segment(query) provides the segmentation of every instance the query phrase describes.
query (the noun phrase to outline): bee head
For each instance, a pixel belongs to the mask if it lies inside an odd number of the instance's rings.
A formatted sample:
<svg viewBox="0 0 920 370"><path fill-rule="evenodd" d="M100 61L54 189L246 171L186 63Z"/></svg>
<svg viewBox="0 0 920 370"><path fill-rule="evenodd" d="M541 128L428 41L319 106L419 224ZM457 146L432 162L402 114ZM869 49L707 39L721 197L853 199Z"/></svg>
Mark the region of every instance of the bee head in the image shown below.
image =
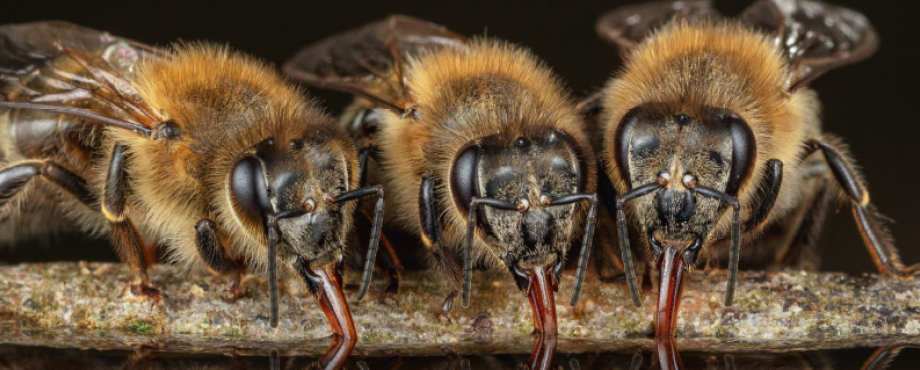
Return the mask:
<svg viewBox="0 0 920 370"><path fill-rule="evenodd" d="M277 135L264 140L253 146L237 160L229 180L229 200L238 220L249 230L263 234L266 230L265 221L277 216L276 224L281 235L277 235L278 256L285 260L296 257L310 261L311 266L317 268L334 262L341 256L350 222L349 211L354 208L346 203L336 203L336 197L350 190L352 173L349 169L351 159L346 149L350 147L337 144L341 141L330 133L315 131L305 135Z"/></svg>
<svg viewBox="0 0 920 370"><path fill-rule="evenodd" d="M701 239L705 240L729 207L725 202L699 193L697 189L711 189L731 197L737 197L740 187L750 176L756 154L756 144L750 127L739 115L727 110L707 107L693 112L685 112L660 104L643 104L626 114L617 130L614 145L618 169L630 188L656 183L661 187L653 193L632 202L639 223L638 228L645 231L653 252L658 255L662 245L672 245L689 248Z"/></svg>
<svg viewBox="0 0 920 370"><path fill-rule="evenodd" d="M482 238L493 253L510 266L524 269L561 263L573 236L576 204L550 205L553 201L562 197L584 192L587 185L587 161L570 135L563 130L551 130L526 136L507 138L497 134L482 138L461 149L455 158L450 174L450 189L455 205L468 218L474 198L488 202L486 206L476 206L474 218Z"/></svg>

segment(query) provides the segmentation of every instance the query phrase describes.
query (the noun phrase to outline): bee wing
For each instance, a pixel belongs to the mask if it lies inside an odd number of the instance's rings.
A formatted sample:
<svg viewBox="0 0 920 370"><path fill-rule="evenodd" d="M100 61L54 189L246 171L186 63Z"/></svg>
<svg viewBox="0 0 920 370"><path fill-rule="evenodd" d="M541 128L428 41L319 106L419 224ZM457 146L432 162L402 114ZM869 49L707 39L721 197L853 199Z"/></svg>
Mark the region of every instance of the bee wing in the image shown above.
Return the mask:
<svg viewBox="0 0 920 370"><path fill-rule="evenodd" d="M158 49L95 30L60 21L48 21L0 26L0 102L15 103L26 103L6 107L32 109L60 108L92 116L100 116L151 127L161 119L146 104L130 82L139 61L146 59L162 59L168 57L167 53Z"/></svg>
<svg viewBox="0 0 920 370"><path fill-rule="evenodd" d="M409 99L402 83L402 76L405 60L424 51L441 48L465 48L467 38L452 32L443 26L406 16L394 15L383 20L330 37L303 49L285 63L283 69L285 74L310 86L341 91L353 94L390 108L405 109Z"/></svg>
<svg viewBox="0 0 920 370"><path fill-rule="evenodd" d="M793 91L831 69L860 61L874 54L878 46L878 37L873 27L863 15L852 10L815 1L801 0L760 0L747 8L741 16L743 20L770 33L777 35L777 44L781 46L790 63L787 85L789 91Z"/></svg>
<svg viewBox="0 0 920 370"><path fill-rule="evenodd" d="M683 1L665 0L626 6L615 9L606 13L599 18L596 25L596 30L599 36L606 41L617 46L621 57L626 57L631 50L657 29L675 19L699 20L708 19L718 19L722 16L712 7L711 0L695 0Z"/></svg>

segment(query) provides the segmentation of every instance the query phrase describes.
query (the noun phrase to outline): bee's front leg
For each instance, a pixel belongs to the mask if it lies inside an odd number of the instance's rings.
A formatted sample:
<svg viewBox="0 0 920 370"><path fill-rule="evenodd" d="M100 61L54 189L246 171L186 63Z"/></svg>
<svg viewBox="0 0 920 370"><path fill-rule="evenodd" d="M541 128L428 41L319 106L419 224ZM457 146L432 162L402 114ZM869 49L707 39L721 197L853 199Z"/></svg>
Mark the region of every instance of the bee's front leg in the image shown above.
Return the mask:
<svg viewBox="0 0 920 370"><path fill-rule="evenodd" d="M440 222L440 215L435 197L436 191L435 178L431 175L426 175L423 179L420 189L419 199L420 215L420 225L422 233L422 240L431 257L436 269L448 279L451 290L445 298L437 315L441 320L450 321L450 313L455 299L459 293L461 272L449 249L443 243Z"/></svg>
<svg viewBox="0 0 920 370"><path fill-rule="evenodd" d="M385 272L388 279L388 283L385 289L380 295L380 301L388 305L394 305L398 304L398 294L400 282L399 270L403 268L394 248L390 243L385 234L381 232L379 243L382 247L384 253L380 254L377 263ZM356 218L355 225L358 237L358 246L367 245L372 234L373 224L373 216L364 210L359 209L356 213ZM348 288L357 291L358 284L349 284ZM358 260L358 265L364 265L365 261L362 255Z"/></svg>
<svg viewBox="0 0 920 370"><path fill-rule="evenodd" d="M208 219L202 219L195 225L196 235L196 245L199 255L211 272L218 275L226 276L229 281L228 290L229 300L236 300L240 295L240 284L241 278L246 270L245 261L241 258L234 258L230 257L224 245L221 241L217 232L215 223Z"/></svg>
<svg viewBox="0 0 920 370"><path fill-rule="evenodd" d="M129 292L136 297L146 297L151 299L155 302L168 297L158 289L151 285L147 270L148 265L145 257L143 244L135 226L127 216L126 175L125 169L128 159L126 151L127 147L123 145L115 145L112 154L103 191L102 211L109 222L111 240L121 260L131 268L136 277L129 287Z"/></svg>

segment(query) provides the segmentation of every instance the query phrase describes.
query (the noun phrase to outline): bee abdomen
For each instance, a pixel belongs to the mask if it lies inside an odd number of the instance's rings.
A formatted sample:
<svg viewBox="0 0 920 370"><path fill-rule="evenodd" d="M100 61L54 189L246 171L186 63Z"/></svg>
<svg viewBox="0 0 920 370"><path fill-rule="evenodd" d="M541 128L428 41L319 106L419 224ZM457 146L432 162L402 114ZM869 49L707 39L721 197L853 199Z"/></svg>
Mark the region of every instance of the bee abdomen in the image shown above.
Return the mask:
<svg viewBox="0 0 920 370"><path fill-rule="evenodd" d="M87 161L92 158L92 150L88 143L98 141L101 130L93 130L91 126L82 125L66 118L65 116L36 111L18 110L9 110L0 117L0 135L6 134L8 138L8 146L0 147L0 160L27 159L40 159L54 157L62 155L78 160Z"/></svg>

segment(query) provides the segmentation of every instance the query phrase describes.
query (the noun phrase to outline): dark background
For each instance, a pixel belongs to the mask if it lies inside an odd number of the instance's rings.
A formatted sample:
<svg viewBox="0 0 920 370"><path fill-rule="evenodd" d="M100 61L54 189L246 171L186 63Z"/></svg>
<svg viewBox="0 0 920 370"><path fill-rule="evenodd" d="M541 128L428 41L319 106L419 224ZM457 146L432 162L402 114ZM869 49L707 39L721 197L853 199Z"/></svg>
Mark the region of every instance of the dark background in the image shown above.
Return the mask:
<svg viewBox="0 0 920 370"><path fill-rule="evenodd" d="M360 4L341 1L316 1L304 4L264 2L193 1L160 1L152 3L63 1L55 3L17 0L14 7L0 11L0 24L56 19L65 20L149 44L164 45L177 40L207 40L227 44L278 65L300 48L329 35L399 12L442 24L464 35L487 34L530 47L567 81L573 93L582 97L600 87L621 64L614 49L596 37L593 23L604 11L635 1L607 1L575 4L465 1L450 5L436 1L378 2ZM830 72L812 83L824 105L824 129L842 136L849 144L868 181L872 200L884 214L897 221L891 227L905 263L920 263L920 218L914 212L920 210L916 172L920 164L920 123L915 112L920 106L920 56L917 39L920 33L917 2L837 0L832 2L856 9L866 14L881 34L881 49L867 61ZM847 205L829 219L821 238L822 269L859 272L875 270L857 230ZM29 245L0 249L0 261L9 262L60 260L115 260L115 254L105 241L82 240L80 236L66 236L66 243L45 247ZM313 90L335 113L349 101L348 96ZM739 1L715 1L725 14L737 14L749 3Z"/></svg>

